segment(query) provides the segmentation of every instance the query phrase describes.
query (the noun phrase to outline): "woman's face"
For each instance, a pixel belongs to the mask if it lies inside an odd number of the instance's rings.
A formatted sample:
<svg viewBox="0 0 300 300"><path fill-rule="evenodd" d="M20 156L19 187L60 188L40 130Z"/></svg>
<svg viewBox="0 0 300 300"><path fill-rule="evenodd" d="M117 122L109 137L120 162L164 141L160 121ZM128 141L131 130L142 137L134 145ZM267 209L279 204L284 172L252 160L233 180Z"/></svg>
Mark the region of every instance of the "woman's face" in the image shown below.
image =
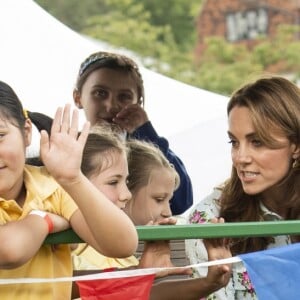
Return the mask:
<svg viewBox="0 0 300 300"><path fill-rule="evenodd" d="M104 165L102 169L99 174L94 174L89 178L92 183L111 201L118 207L121 209L124 209L127 203L131 198L131 194L127 187L128 168L126 154L115 151L111 151L103 161L105 161Z"/></svg>
<svg viewBox="0 0 300 300"><path fill-rule="evenodd" d="M175 178L174 173L166 168L162 167L163 168L156 168L152 170L151 175L150 182L145 186L136 191L133 192L132 200L126 210L135 225L145 225L151 221L157 222L167 217L171 217L170 202L173 195L175 186Z"/></svg>
<svg viewBox="0 0 300 300"><path fill-rule="evenodd" d="M0 197L1 197L7 200L14 199L18 201L20 200L18 198L21 191L23 184L23 178L25 159L25 147L29 145L31 141L31 124L30 120L26 120L25 125L25 140L20 129L8 121L1 117L0 118Z"/></svg>
<svg viewBox="0 0 300 300"><path fill-rule="evenodd" d="M134 104L138 102L137 85L132 77L127 73L120 71L107 68L101 68L92 72L87 78L84 84L83 84L81 92L75 91L73 96L75 103L79 108L83 108L86 116L86 119L91 122L91 125L107 123L113 123L113 119L119 111L120 111L129 104Z"/></svg>
<svg viewBox="0 0 300 300"><path fill-rule="evenodd" d="M278 149L269 149L258 137L252 123L250 110L246 107L241 107L235 106L229 114L229 129L228 133L232 144L232 159L233 165L236 169L238 176L241 181L245 193L252 195L260 193L266 198L268 192L272 193L273 187L285 178L291 167L292 162L296 149L295 145L290 143L288 139L282 135L270 132L270 135L276 140L282 144L282 147Z"/></svg>

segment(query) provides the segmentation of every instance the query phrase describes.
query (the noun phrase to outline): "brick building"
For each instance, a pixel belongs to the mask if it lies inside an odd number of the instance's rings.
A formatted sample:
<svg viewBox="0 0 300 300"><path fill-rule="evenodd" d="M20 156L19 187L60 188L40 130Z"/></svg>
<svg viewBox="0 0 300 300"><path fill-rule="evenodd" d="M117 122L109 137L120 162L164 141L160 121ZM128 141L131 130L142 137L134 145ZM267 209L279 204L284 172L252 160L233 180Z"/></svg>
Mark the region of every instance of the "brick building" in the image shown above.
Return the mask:
<svg viewBox="0 0 300 300"><path fill-rule="evenodd" d="M300 25L300 0L204 0L202 9L197 20L197 31L198 39L196 49L196 56L200 57L205 46L204 39L211 36L223 36L228 42L237 43L243 43L250 47L257 42L257 37L263 35L271 38L276 32L278 25L285 24Z"/></svg>

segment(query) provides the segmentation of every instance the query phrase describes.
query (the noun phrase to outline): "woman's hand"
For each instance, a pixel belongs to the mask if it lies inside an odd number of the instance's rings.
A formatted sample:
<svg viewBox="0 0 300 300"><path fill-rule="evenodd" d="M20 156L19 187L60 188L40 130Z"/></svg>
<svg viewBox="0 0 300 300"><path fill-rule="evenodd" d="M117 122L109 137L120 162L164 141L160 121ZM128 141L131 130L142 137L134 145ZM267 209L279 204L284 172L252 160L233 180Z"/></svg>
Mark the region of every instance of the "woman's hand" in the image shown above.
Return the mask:
<svg viewBox="0 0 300 300"><path fill-rule="evenodd" d="M215 286L215 291L227 285L229 281L231 274L231 264L221 264L223 265L210 266L208 269L207 280L212 284L210 285ZM226 239L207 239L203 241L207 251L209 261L223 259L227 258L232 257L228 244L226 243ZM224 223L224 218L215 218L210 221L213 223Z"/></svg>

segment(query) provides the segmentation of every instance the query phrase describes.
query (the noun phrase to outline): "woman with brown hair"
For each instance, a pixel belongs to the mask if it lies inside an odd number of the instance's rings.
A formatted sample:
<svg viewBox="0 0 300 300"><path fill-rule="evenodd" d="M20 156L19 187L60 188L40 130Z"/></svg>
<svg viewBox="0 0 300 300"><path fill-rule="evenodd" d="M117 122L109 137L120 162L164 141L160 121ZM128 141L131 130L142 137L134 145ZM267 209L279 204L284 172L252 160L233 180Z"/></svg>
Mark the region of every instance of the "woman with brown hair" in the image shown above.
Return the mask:
<svg viewBox="0 0 300 300"><path fill-rule="evenodd" d="M189 223L203 223L208 222L215 217L222 217L228 222L267 221L300 219L300 89L287 79L279 77L271 77L269 78L262 78L239 89L232 95L227 108L229 141L231 145L232 169L231 177L221 186L194 207L189 217ZM227 287L216 292L213 299L256 299L255 291L243 265L240 263L233 266L232 278ZM299 236L287 236L257 237L230 239L229 244L232 254L236 255L280 246L300 241ZM205 259L205 248L200 240L190 240L186 242L188 256L193 264ZM201 271L199 268L195 274L199 275ZM207 299L212 299L210 295Z"/></svg>

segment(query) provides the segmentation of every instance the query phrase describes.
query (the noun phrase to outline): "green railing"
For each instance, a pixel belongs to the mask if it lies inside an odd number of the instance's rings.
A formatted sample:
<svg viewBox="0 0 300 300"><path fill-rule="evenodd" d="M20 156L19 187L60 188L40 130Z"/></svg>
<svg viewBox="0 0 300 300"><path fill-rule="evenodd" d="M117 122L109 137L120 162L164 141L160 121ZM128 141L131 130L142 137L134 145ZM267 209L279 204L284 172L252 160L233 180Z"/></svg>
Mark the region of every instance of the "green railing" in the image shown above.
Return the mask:
<svg viewBox="0 0 300 300"><path fill-rule="evenodd" d="M148 240L172 240L200 238L236 237L266 236L287 235L300 235L300 220L294 220L290 221L279 221L257 222L223 223L225 224L200 224L178 225L148 226L136 226L139 239L144 241ZM83 241L71 230L67 230L62 232L51 234L46 238L45 243L53 244L74 243L78 243Z"/></svg>

